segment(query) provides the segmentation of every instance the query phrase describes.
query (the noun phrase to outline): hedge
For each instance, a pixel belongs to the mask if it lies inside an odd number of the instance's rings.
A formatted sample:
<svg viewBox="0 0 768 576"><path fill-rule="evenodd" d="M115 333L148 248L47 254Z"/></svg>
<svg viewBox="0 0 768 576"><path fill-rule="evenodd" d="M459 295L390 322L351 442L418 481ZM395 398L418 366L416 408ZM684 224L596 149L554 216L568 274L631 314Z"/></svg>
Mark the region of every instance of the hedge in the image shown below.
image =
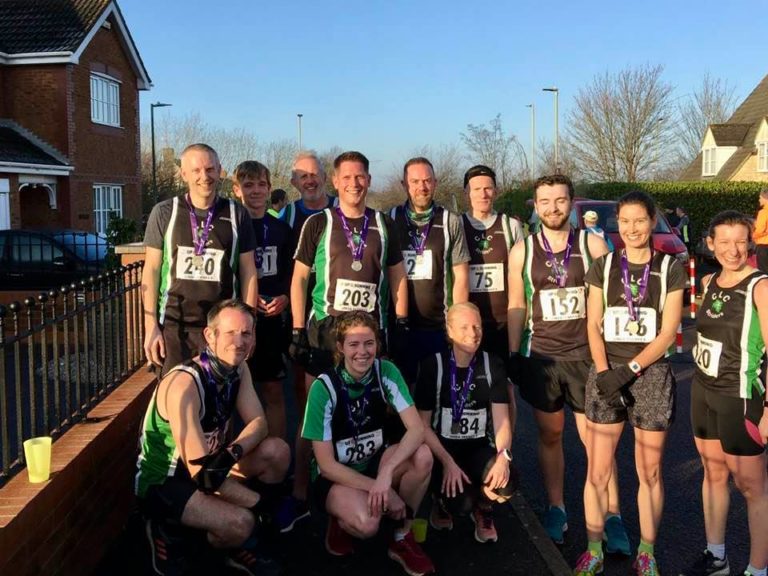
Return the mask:
<svg viewBox="0 0 768 576"><path fill-rule="evenodd" d="M755 215L759 207L758 198L760 191L766 187L766 183L756 182L612 182L576 185L576 195L583 198L615 200L630 190L641 190L651 195L660 208L683 206L690 217L691 239L698 238L708 225L709 221L719 212L728 209L734 209L751 216ZM498 211L521 216L526 220L530 217L531 209L525 202L534 195L532 189L523 188L507 191L496 200L496 207Z"/></svg>

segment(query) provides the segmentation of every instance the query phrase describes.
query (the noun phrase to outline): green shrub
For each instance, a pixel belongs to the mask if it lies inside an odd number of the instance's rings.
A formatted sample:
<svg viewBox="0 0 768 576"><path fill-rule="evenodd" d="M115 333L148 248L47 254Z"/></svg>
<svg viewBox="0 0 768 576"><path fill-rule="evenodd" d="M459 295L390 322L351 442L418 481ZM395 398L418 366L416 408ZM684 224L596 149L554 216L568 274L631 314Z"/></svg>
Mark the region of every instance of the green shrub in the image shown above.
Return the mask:
<svg viewBox="0 0 768 576"><path fill-rule="evenodd" d="M660 209L682 206L689 215L692 241L697 239L706 229L711 219L718 213L727 209L737 210L754 217L759 207L758 198L760 190L765 187L765 183L755 182L611 182L576 185L576 196L593 199L616 200L630 190L641 190L652 196ZM526 220L530 217L531 209L525 203L527 199L532 197L532 190L518 189L507 191L497 199L496 206L499 211L520 216Z"/></svg>

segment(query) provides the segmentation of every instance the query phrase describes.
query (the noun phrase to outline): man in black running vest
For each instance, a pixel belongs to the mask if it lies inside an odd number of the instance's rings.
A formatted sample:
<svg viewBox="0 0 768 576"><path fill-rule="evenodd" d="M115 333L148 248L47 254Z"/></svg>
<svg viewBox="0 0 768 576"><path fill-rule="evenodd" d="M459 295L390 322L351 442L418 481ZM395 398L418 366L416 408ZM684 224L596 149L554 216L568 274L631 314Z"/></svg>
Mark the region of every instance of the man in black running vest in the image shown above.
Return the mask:
<svg viewBox="0 0 768 576"><path fill-rule="evenodd" d="M189 146L181 153L181 177L189 188L186 194L161 202L154 207L149 217L144 240L146 251L141 286L145 324L144 352L149 362L162 368L163 372L199 353L204 345L202 332L206 322L206 314L216 302L229 298L240 297L249 305L256 309L258 296L257 273L254 258L256 242L248 213L238 202L217 196L221 170L218 154L209 145L197 143Z"/></svg>

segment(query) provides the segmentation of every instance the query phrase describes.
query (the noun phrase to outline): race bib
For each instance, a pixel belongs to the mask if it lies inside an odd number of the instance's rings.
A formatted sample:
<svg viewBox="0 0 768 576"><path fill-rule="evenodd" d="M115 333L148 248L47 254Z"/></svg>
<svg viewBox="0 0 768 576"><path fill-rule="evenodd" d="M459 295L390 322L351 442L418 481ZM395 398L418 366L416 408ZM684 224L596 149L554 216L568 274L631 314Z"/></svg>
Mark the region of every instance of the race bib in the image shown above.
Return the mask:
<svg viewBox="0 0 768 576"><path fill-rule="evenodd" d="M425 250L420 257L414 250L403 250L402 252L408 280L432 280L432 250Z"/></svg>
<svg viewBox="0 0 768 576"><path fill-rule="evenodd" d="M337 310L342 312L347 311L362 310L370 313L374 310L376 301L376 285L373 283L358 281L352 281L344 279L338 279L336 285L333 307Z"/></svg>
<svg viewBox="0 0 768 576"><path fill-rule="evenodd" d="M585 289L582 285L578 287L566 287L564 293L559 289L548 289L540 291L540 302L544 321L557 321L583 319L586 318Z"/></svg>
<svg viewBox="0 0 768 576"><path fill-rule="evenodd" d="M221 271L221 263L225 253L223 250L210 248L206 248L201 256L196 256L194 252L194 248L186 246L178 246L176 265L176 278L184 280L219 282Z"/></svg>
<svg viewBox="0 0 768 576"><path fill-rule="evenodd" d="M504 290L504 267L503 263L494 263L490 264L469 265L469 272L470 292L478 293L495 292L499 292Z"/></svg>
<svg viewBox="0 0 768 576"><path fill-rule="evenodd" d="M257 275L259 279L263 277L274 276L277 274L277 246L268 246L263 248L257 247L255 252L255 256L257 267Z"/></svg>
<svg viewBox="0 0 768 576"><path fill-rule="evenodd" d="M346 465L363 463L367 461L379 451L383 446L383 431L379 429L361 435L356 438L348 438L340 440L336 442L336 449L339 462Z"/></svg>
<svg viewBox="0 0 768 576"><path fill-rule="evenodd" d="M635 308L637 315L637 326L633 333L633 324L626 306L607 307L603 320L603 330L605 342L650 343L657 335L657 315L654 309L645 307L641 308Z"/></svg>
<svg viewBox="0 0 768 576"><path fill-rule="evenodd" d="M705 374L713 378L717 378L719 370L719 363L722 352L723 343L706 338L697 332L697 343L693 352L695 362L699 369Z"/></svg>
<svg viewBox="0 0 768 576"><path fill-rule="evenodd" d="M452 409L443 407L441 413L441 428L440 433L443 438L455 440L475 439L484 438L486 433L487 413L487 409L464 410L461 417L456 426L453 425L452 416Z"/></svg>

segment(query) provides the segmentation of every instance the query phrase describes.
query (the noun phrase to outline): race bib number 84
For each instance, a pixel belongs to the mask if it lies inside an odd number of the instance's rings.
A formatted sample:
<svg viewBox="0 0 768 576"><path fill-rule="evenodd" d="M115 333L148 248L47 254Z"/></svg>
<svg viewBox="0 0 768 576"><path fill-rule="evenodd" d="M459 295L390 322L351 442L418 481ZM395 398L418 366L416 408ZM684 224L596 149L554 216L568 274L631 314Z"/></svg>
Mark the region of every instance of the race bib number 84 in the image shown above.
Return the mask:
<svg viewBox="0 0 768 576"><path fill-rule="evenodd" d="M455 430L452 429L452 409L443 407L441 413L441 428L440 433L442 437L455 440L474 439L483 438L486 433L487 413L486 409L464 410Z"/></svg>

